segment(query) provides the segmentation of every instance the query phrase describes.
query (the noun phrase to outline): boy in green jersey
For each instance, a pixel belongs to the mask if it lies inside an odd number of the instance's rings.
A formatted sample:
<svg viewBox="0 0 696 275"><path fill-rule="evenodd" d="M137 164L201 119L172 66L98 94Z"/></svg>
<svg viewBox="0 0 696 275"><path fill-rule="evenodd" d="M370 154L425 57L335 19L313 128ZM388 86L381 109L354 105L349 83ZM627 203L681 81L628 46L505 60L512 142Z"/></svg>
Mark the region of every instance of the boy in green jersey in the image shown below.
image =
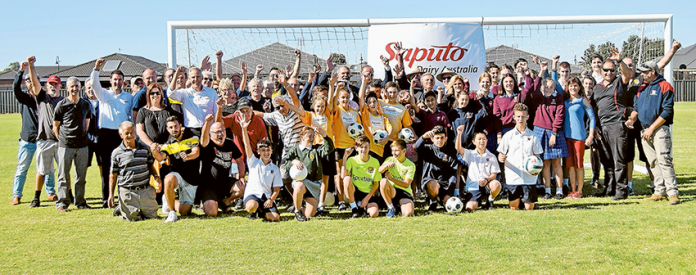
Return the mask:
<svg viewBox="0 0 696 275"><path fill-rule="evenodd" d="M386 159L384 163L379 168L379 172L386 176L380 182L380 190L382 197L387 205L388 209L387 217L391 218L396 216L396 210L393 205L393 201L399 204L402 215L405 217L413 215L414 211L414 201L411 189L411 183L414 177L416 168L414 163L406 158L407 146L405 140L399 139L391 143L392 156Z"/></svg>
<svg viewBox="0 0 696 275"><path fill-rule="evenodd" d="M374 196L377 191L382 176L379 172L379 162L374 158L369 155L370 149L370 141L366 136L362 135L355 138L355 145L358 155L350 158L346 158L352 153L353 148L347 148L344 157L344 164L341 174L345 190L344 194L346 197L352 209L352 218L360 217L366 213L373 217L377 217L379 213L378 202L377 198Z"/></svg>

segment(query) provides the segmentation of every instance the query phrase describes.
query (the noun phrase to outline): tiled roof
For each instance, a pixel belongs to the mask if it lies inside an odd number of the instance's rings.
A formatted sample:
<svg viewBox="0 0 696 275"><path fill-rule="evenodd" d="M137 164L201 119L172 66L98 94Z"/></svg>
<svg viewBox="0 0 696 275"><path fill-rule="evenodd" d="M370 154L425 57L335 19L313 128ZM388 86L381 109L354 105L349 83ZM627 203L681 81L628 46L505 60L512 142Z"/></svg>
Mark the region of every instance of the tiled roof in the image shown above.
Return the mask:
<svg viewBox="0 0 696 275"><path fill-rule="evenodd" d="M268 75L270 68L277 67L283 70L289 65L294 67L295 59L294 48L278 42L274 43L223 61L223 74L227 76L234 72L241 73L240 64L242 61L246 63L249 77L253 77L255 71L255 67L259 64L263 64L264 68L262 75ZM312 70L314 64L319 64L324 70L327 63L325 59L306 52L301 52L301 62L300 75L306 75ZM213 63L213 68L216 66Z"/></svg>
<svg viewBox="0 0 696 275"><path fill-rule="evenodd" d="M35 70L36 70L38 76L43 79L57 72L59 68L58 66L35 66ZM9 71L4 73L0 74L0 79L14 79L15 75L16 75L17 71ZM72 66L67 65L69 66L59 66L65 69L72 67ZM28 74L28 70L24 72Z"/></svg>
<svg viewBox="0 0 696 275"><path fill-rule="evenodd" d="M121 70L124 74L127 81L130 77L142 75L143 71L148 68L152 69L161 77L166 69L166 65L162 64L140 56L129 55L125 54L116 53L103 57L101 57L107 61L112 60L120 60L121 62L117 69ZM94 59L79 65L62 70L56 74L61 78L75 76L81 79L88 77L92 70L97 59ZM110 75L110 72L102 70L100 73L100 78L106 77L107 79Z"/></svg>
<svg viewBox="0 0 696 275"><path fill-rule="evenodd" d="M495 47L486 49L486 58L488 63L492 62L499 66L506 64L513 66L515 61L520 58L527 59L529 68L538 71L540 70L540 66L532 62L532 58L533 54L531 53L514 48L505 45L501 45ZM582 72L584 68L578 65L571 64L571 71L578 74ZM549 63L549 71L551 64L552 60L549 58L537 55L542 63L545 61Z"/></svg>

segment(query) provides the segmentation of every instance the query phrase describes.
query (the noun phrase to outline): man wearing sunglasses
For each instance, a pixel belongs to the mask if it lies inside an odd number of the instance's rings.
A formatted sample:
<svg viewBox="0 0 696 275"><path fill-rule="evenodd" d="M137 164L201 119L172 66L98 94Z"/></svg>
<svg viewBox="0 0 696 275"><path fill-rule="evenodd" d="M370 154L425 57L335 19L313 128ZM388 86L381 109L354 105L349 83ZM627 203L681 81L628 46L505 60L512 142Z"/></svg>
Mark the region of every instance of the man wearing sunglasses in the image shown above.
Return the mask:
<svg viewBox="0 0 696 275"><path fill-rule="evenodd" d="M605 79L595 87L591 99L591 103L598 119L599 140L601 148L600 153L600 160L605 168L604 195L612 196L612 200L621 200L626 199L628 195L627 172L627 150L628 128L623 124L630 114L632 107L629 103L631 97L628 91L628 84L632 76L628 67L621 59L619 49L610 49L611 55L602 65L602 75ZM618 62L621 69L621 74L618 78L614 62Z"/></svg>

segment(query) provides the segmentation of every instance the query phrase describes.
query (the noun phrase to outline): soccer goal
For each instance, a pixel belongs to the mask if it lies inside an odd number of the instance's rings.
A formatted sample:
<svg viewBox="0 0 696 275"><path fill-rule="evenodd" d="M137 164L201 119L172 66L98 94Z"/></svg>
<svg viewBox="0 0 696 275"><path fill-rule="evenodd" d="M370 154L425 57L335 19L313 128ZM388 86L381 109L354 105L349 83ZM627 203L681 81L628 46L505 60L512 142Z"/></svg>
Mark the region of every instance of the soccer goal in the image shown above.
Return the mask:
<svg viewBox="0 0 696 275"><path fill-rule="evenodd" d="M511 64L520 57L530 60L532 55L548 61L555 55L561 55L561 60L570 62L574 75L590 68L590 56L595 52L607 57L609 48L616 47L626 56L633 58L636 64L659 58L670 49L673 39L671 14L652 15L511 17L427 18L394 19L302 20L214 21L168 21L168 66L197 66L202 58L209 54L212 58L217 49L225 52L223 70L225 74L239 71L239 61L247 62L250 72L256 64L284 67L294 59L293 50L298 49L303 52L302 74L307 74L314 63L324 66L326 57L333 55L335 63L350 65L357 69L367 58L367 50L369 26L381 24L425 23L459 23L482 24L487 61L500 65ZM664 77L670 82L673 74L665 72ZM670 63L664 70L671 73L673 67Z"/></svg>

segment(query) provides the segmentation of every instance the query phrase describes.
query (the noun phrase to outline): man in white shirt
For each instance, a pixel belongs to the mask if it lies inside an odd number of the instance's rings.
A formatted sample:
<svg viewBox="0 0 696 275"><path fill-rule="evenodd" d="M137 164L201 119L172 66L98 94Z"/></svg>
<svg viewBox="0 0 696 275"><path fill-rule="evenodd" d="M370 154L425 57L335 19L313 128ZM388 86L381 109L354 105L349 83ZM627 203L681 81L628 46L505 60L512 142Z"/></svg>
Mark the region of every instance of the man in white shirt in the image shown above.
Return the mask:
<svg viewBox="0 0 696 275"><path fill-rule="evenodd" d="M498 160L505 165L506 187L509 193L509 205L512 210L518 209L520 200L523 202L526 210L532 210L537 199L535 184L537 181L537 175L532 175L528 173L524 167L525 160L530 156L535 155L536 157L544 151L537 137L526 127L526 123L529 117L527 105L518 102L514 107L514 119L516 123L515 128L507 132L503 137L497 149L499 153Z"/></svg>
<svg viewBox="0 0 696 275"><path fill-rule="evenodd" d="M90 81L95 96L99 102L98 124L99 128L98 150L97 154L102 161L102 167L111 167L111 154L122 142L118 132L120 123L127 121L132 121L132 112L133 96L129 93L123 92L124 78L123 73L119 70L112 71L109 79L111 86L109 90L102 88L101 84L99 80L100 74L100 70L105 63L105 60L100 58L96 60L95 66L90 75ZM108 207L109 191L109 177L110 173L109 169L102 169L101 173L102 183L102 205L104 208Z"/></svg>
<svg viewBox="0 0 696 275"><path fill-rule="evenodd" d="M195 136L201 136L201 129L205 120L206 115L215 115L217 107L216 102L218 98L216 91L203 85L203 75L200 69L192 67L189 71L189 79L192 85L188 88L174 89L176 87L176 81L182 73L183 67L178 67L169 86L168 97L182 103L182 109L184 117L184 125L187 131L191 131Z"/></svg>

